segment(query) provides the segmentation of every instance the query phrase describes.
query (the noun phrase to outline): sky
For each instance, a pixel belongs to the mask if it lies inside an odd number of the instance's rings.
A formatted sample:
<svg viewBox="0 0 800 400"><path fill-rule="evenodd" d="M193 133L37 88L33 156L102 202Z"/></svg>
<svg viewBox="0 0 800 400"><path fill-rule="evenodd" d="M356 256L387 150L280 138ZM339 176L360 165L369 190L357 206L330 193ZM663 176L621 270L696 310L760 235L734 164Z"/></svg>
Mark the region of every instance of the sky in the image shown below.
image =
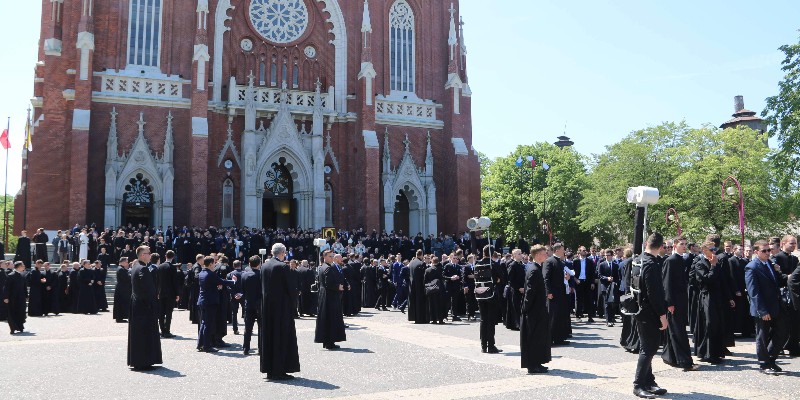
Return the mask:
<svg viewBox="0 0 800 400"><path fill-rule="evenodd" d="M600 0L567 1L559 0L461 0L461 14L465 22L464 34L468 52L469 83L472 90L473 147L493 158L511 153L517 145L542 141L553 142L565 132L575 143L575 150L587 155L598 153L633 131L665 122L685 120L690 126L719 125L733 114L733 96L743 94L746 108L759 112L764 108L765 98L776 94L782 75L780 45L799 42L800 34L800 0L745 1L741 0L668 1ZM1 2L0 7L0 89L0 126L10 116L12 148L9 153L8 193L14 195L19 189L21 173L21 150L26 112L33 89L33 70L37 55L41 1ZM0 166L6 162L5 152L0 152ZM0 187L6 182L0 173Z"/></svg>

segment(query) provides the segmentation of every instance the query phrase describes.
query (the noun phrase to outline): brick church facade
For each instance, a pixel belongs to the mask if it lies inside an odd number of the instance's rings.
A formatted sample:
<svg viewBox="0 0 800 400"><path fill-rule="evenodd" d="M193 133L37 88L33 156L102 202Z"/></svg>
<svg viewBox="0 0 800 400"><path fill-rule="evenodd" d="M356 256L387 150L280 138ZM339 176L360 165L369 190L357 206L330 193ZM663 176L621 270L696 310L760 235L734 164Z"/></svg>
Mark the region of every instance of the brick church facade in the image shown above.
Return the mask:
<svg viewBox="0 0 800 400"><path fill-rule="evenodd" d="M23 186L15 201L17 228L60 229L79 223L107 226L141 223L165 227L169 225L321 228L325 226L431 233L461 231L466 220L480 212L479 161L472 145L470 89L467 82L466 53L458 1L423 0L42 0L41 39L34 83L33 151L24 155Z"/></svg>

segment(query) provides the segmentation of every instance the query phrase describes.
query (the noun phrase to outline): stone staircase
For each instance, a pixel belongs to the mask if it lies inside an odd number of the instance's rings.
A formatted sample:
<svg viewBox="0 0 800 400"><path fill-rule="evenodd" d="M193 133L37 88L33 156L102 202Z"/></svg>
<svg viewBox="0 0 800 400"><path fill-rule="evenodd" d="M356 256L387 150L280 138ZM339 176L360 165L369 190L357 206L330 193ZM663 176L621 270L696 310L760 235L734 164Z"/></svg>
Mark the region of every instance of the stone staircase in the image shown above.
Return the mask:
<svg viewBox="0 0 800 400"><path fill-rule="evenodd" d="M115 263L109 266L107 274L105 286L107 301L108 301L109 309L113 309L114 297L114 290L116 286L117 281L116 274L119 267Z"/></svg>

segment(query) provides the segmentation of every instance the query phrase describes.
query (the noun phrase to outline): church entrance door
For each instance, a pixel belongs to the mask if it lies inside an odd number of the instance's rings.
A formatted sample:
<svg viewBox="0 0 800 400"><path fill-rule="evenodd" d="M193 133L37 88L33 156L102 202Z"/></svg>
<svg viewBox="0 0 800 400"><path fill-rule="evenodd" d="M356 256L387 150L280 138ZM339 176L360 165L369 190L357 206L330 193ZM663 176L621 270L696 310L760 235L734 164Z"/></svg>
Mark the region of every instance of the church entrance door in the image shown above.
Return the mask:
<svg viewBox="0 0 800 400"><path fill-rule="evenodd" d="M293 198L293 181L287 167L282 163L275 163L267 173L266 180L264 183L264 196L262 206L262 225L265 228L282 229L294 228L298 226L297 209L297 200Z"/></svg>
<svg viewBox="0 0 800 400"><path fill-rule="evenodd" d="M396 197L394 220L394 232L402 232L406 235L409 235L410 215L410 202L403 189L402 191L401 189Z"/></svg>
<svg viewBox="0 0 800 400"><path fill-rule="evenodd" d="M125 188L126 192L124 196L122 215L122 225L133 224L134 227L140 224L147 226L153 226L153 189L148 179L144 177L140 172L135 177L131 178Z"/></svg>

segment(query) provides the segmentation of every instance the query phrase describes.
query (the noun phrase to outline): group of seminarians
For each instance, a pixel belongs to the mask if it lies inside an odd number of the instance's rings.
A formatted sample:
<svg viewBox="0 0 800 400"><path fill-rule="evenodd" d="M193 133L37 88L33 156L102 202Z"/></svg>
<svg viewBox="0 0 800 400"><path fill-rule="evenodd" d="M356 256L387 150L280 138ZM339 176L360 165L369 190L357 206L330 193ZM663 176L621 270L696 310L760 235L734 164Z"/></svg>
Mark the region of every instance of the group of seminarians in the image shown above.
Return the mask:
<svg viewBox="0 0 800 400"><path fill-rule="evenodd" d="M762 373L773 375L783 371L775 362L785 348L791 357L798 356L797 337L792 337L792 329L798 329L798 295L800 291L800 270L797 257L793 255L797 241L793 236L767 241L757 241L752 247L746 246L744 254L728 253L734 248L730 242L721 250L719 235L709 235L700 247L701 254L686 253L687 241L683 236L666 242L660 234L655 233L648 238L645 251L641 258L641 267L638 282L640 291L639 303L641 310L634 318L638 339L639 358L634 383L634 395L643 398L654 398L667 392L656 384L652 371L652 359L661 345L665 344L662 358L667 364L690 371L695 369L686 329L691 325L694 344L694 355L704 362L718 365L729 352L727 348L734 345L733 334L752 335L751 327L755 324L756 346L759 369ZM624 275L628 285L633 282L630 263L626 263ZM743 317L737 308L743 308L750 314Z"/></svg>
<svg viewBox="0 0 800 400"><path fill-rule="evenodd" d="M62 263L59 270L51 269L51 263L38 260L32 264L32 268L28 272L23 261L0 261L0 300L0 321L8 320L11 334L23 332L26 317L39 317L64 313L96 314L100 311L107 311L108 307L105 292L105 283L108 265L98 261L92 263L87 260L72 263L70 270L68 263Z"/></svg>

